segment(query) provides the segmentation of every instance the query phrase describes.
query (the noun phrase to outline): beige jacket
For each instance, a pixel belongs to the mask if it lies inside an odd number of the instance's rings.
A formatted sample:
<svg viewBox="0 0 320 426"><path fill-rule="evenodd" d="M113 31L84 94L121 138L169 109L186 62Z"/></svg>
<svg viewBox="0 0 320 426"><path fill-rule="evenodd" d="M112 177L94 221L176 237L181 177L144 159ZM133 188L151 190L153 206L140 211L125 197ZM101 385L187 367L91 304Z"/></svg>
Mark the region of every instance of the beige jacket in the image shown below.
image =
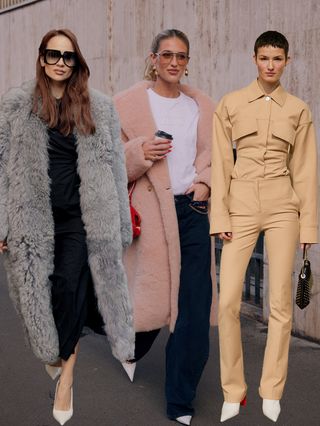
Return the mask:
<svg viewBox="0 0 320 426"><path fill-rule="evenodd" d="M310 111L307 105L301 100L286 92L281 85L266 97L256 79L248 87L226 95L220 102L214 114L214 142L212 150L212 186L216 189L212 192L211 221L211 233L232 232L228 204L228 196L231 179L269 179L289 175L291 179L293 189L300 202L300 242L316 243L318 238L317 203L318 182L317 177L317 156L315 132ZM234 165L233 146L237 149L237 161Z"/></svg>
<svg viewBox="0 0 320 426"><path fill-rule="evenodd" d="M135 327L136 331L146 331L159 328L168 324L172 332L174 328L178 310L178 297L180 277L180 250L178 224L166 159L154 163L145 159L142 145L146 138L152 138L157 129L152 114L146 89L151 86L152 82L143 81L116 95L114 99L115 105L120 117L122 136L125 148L127 171L129 181L136 180L136 186L133 193L132 203L142 217L141 234L126 251L124 262L128 278L129 288L133 299ZM203 93L183 84L179 89L185 94L193 98L199 106L199 114L197 148L195 164L197 175L196 182L203 182L210 186L211 150L213 104L210 98ZM213 249L212 255L213 307L216 306L215 266Z"/></svg>

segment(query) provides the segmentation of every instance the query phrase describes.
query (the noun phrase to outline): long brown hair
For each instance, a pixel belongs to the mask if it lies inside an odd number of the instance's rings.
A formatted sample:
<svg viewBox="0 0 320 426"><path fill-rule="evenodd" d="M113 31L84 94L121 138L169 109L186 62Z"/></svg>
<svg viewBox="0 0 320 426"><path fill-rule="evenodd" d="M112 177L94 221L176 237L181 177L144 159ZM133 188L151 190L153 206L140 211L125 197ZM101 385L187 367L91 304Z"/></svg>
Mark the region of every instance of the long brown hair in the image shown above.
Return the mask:
<svg viewBox="0 0 320 426"><path fill-rule="evenodd" d="M188 38L185 33L179 30L175 29L168 29L163 31L156 35L152 42L151 49L151 53L157 53L159 49L161 41L165 39L172 38L178 38L186 45L187 49L187 54L189 55L190 44ZM156 74L152 63L149 55L146 60L146 66L144 72L144 80L151 80L156 81Z"/></svg>
<svg viewBox="0 0 320 426"><path fill-rule="evenodd" d="M38 114L47 124L50 128L57 127L62 134L66 135L72 132L76 126L79 132L86 135L95 133L95 124L91 115L90 102L88 87L88 80L90 73L89 68L81 52L75 35L68 28L48 31L44 36L39 47L39 52L36 64L36 85L34 93L33 112ZM45 50L50 39L58 35L62 35L68 38L72 44L77 57L77 63L73 70L72 74L67 82L59 108L50 90L50 80L40 62L40 58L44 56Z"/></svg>

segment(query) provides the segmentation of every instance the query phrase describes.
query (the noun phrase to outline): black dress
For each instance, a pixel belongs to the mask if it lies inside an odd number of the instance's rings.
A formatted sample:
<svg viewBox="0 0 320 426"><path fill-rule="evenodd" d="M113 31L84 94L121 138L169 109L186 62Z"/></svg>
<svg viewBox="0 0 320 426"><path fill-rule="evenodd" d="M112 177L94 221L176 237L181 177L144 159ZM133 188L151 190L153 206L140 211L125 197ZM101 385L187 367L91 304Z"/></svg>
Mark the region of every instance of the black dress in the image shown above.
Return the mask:
<svg viewBox="0 0 320 426"><path fill-rule="evenodd" d="M59 338L60 357L66 361L73 352L81 335L84 326L88 326L95 331L103 334L103 322L97 308L97 303L94 293L92 279L88 262L88 257L86 241L86 234L81 217L80 197L79 192L80 178L77 172L77 162L76 139L73 134L66 136L62 135L57 129L48 129L49 141L48 151L49 155L49 176L51 180L51 199L55 230L54 273L49 277L52 283L52 310Z"/></svg>

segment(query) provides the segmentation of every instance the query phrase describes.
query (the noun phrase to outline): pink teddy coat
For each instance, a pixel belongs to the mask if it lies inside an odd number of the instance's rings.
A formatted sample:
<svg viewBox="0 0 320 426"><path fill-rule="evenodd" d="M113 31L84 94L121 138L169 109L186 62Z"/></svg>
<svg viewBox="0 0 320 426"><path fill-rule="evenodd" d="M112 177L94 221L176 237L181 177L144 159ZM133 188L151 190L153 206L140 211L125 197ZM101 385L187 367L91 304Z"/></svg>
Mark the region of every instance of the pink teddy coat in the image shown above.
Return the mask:
<svg viewBox="0 0 320 426"><path fill-rule="evenodd" d="M178 301L180 266L180 251L178 225L166 158L156 162L145 160L142 145L147 138L152 138L157 129L152 114L146 89L155 83L148 81L143 81L118 94L114 98L115 105L120 117L122 138L125 148L127 172L129 182L136 181L136 186L133 193L132 204L142 217L141 234L125 251L124 262L128 278L130 293L133 301L135 326L135 331L147 331L160 328L167 324L173 332L178 312ZM212 121L214 106L210 98L200 91L185 85L181 85L179 90L195 100L199 107L199 113L197 152L195 163L197 174L195 182L203 182L210 187L211 152L212 134ZM214 246L212 243L212 265L213 297L211 323L215 318L217 297L215 281L215 269Z"/></svg>

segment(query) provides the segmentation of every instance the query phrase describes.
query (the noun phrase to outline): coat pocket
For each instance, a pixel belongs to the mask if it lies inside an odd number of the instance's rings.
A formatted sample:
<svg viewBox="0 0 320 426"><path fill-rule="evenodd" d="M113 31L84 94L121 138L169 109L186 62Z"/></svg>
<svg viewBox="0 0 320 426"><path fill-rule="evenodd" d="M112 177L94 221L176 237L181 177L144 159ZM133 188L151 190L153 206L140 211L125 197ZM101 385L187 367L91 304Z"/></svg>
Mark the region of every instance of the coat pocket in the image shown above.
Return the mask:
<svg viewBox="0 0 320 426"><path fill-rule="evenodd" d="M233 124L232 129L232 140L235 141L247 136L255 134L259 131L258 130L257 120L253 118L249 117L247 117L247 118L239 120L238 120Z"/></svg>
<svg viewBox="0 0 320 426"><path fill-rule="evenodd" d="M284 141L288 143L292 146L294 145L295 137L295 130L291 124L285 121L276 121L272 123L272 128L271 128L273 136Z"/></svg>

